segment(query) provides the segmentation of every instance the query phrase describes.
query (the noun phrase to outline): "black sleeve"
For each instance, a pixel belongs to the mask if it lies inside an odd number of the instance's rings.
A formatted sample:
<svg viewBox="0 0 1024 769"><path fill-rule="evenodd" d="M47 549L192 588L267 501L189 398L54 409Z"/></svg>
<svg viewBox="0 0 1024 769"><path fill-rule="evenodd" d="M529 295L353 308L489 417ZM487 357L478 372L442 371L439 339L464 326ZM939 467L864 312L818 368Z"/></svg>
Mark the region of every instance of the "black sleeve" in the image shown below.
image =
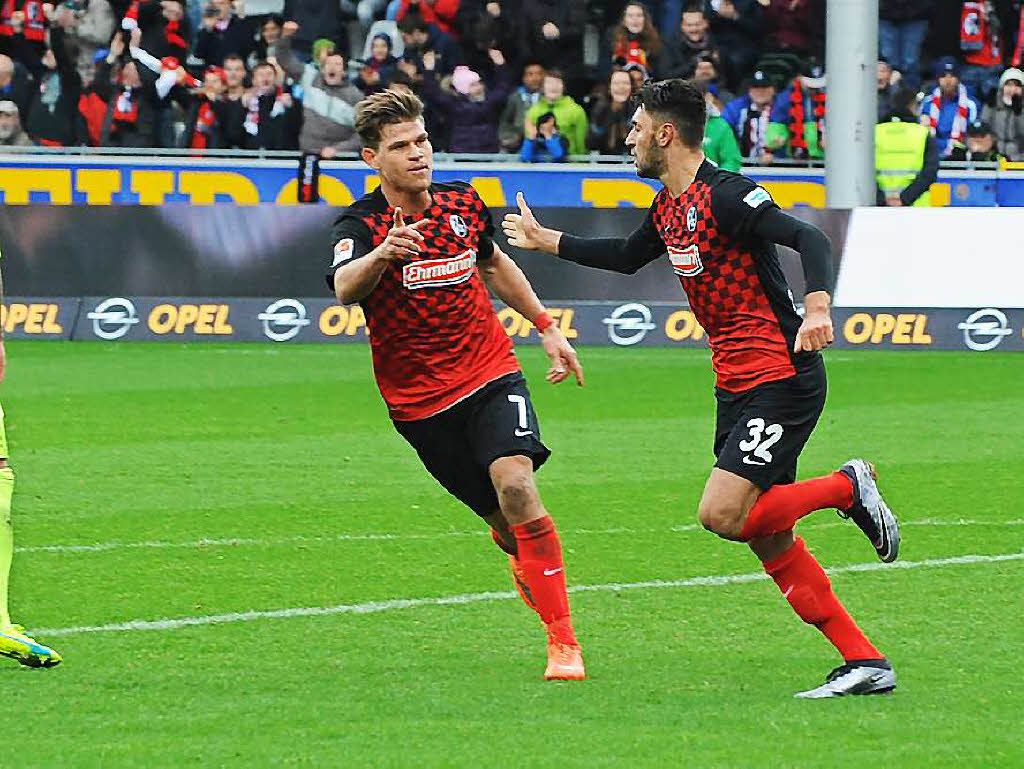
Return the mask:
<svg viewBox="0 0 1024 769"><path fill-rule="evenodd" d="M567 233L561 235L558 257L586 266L627 274L633 274L648 263L657 259L666 253L666 249L653 221L653 213L650 208L643 222L628 238L586 238L574 236Z"/></svg>
<svg viewBox="0 0 1024 769"><path fill-rule="evenodd" d="M325 274L326 281L330 290L334 292L334 275L338 268L356 259L363 257L373 250L372 239L369 228L361 219L343 213L336 221L332 229L331 244L333 250L331 263Z"/></svg>
<svg viewBox="0 0 1024 769"><path fill-rule="evenodd" d="M929 136L926 143L924 165L920 171L911 182L900 194L900 199L904 206L911 206L936 181L940 162L938 145L934 137Z"/></svg>
<svg viewBox="0 0 1024 769"><path fill-rule="evenodd" d="M488 260L494 255L494 247L493 238L495 230L493 222L493 218L489 208L483 201L475 189L471 187L478 207L478 214L480 223L480 227L478 235L478 251L477 256L478 260Z"/></svg>
<svg viewBox="0 0 1024 769"><path fill-rule="evenodd" d="M806 293L818 291L832 291L833 282L830 240L821 230L781 211L776 205L767 209L757 217L750 234L767 241L783 245L796 250L800 255L806 283Z"/></svg>
<svg viewBox="0 0 1024 769"><path fill-rule="evenodd" d="M748 236L757 220L769 209L778 209L777 205L766 190L748 178L738 174L728 174L712 189L711 202L712 212L716 222L718 231L733 237L740 238Z"/></svg>

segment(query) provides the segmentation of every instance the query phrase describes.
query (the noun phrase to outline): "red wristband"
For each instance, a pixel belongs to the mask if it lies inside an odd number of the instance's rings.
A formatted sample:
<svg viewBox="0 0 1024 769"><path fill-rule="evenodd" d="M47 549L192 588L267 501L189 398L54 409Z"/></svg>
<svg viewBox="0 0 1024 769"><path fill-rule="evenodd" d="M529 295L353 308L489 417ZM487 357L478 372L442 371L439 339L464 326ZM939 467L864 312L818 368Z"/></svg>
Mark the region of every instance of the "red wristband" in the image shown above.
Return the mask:
<svg viewBox="0 0 1024 769"><path fill-rule="evenodd" d="M533 323L539 333L542 333L552 326L554 322L550 315L545 311L539 314L534 320Z"/></svg>

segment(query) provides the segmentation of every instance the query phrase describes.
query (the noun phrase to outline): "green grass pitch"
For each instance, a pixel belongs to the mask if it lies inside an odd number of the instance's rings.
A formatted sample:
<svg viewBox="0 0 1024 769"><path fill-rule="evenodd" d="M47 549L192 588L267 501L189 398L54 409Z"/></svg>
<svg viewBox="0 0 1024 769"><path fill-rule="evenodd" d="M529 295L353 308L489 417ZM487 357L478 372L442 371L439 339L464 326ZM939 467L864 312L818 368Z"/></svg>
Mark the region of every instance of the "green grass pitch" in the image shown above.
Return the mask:
<svg viewBox="0 0 1024 769"><path fill-rule="evenodd" d="M13 615L66 655L64 665L46 672L0 664L2 765L25 767L581 767L943 767L1024 765L1020 672L1024 543L1021 356L992 354L832 352L829 405L801 463L801 478L825 473L855 455L877 462L883 489L904 524L903 568L875 568L874 552L853 525L823 511L799 526L854 616L897 666L901 686L896 696L813 702L793 700L792 692L815 685L838 662L828 643L794 616L771 582L694 579L760 572L750 552L696 528L695 508L711 459L713 403L709 356L701 351L582 349L588 387L546 385L541 350L520 349L552 459L539 475L542 496L559 523L573 586L606 586L571 596L591 679L581 684L545 683L543 635L536 618L511 597L403 607L388 601L510 592L506 563L473 516L444 494L387 422L363 347L325 346L9 343L8 379L1 390L16 473ZM196 617L193 626L69 632L69 628ZM300 608L371 606L379 611L243 615ZM948 561L964 555L984 556L974 563Z"/></svg>

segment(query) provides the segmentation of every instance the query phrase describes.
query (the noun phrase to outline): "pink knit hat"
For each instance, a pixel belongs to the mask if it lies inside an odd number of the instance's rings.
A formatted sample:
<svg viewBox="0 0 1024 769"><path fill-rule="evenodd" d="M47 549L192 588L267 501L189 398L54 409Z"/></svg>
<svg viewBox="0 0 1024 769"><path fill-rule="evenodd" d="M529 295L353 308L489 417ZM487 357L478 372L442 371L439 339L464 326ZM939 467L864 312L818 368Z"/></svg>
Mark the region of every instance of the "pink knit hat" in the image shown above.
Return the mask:
<svg viewBox="0 0 1024 769"><path fill-rule="evenodd" d="M454 89L459 93L467 95L474 84L480 81L480 75L466 66L462 65L456 67L453 73L451 82Z"/></svg>

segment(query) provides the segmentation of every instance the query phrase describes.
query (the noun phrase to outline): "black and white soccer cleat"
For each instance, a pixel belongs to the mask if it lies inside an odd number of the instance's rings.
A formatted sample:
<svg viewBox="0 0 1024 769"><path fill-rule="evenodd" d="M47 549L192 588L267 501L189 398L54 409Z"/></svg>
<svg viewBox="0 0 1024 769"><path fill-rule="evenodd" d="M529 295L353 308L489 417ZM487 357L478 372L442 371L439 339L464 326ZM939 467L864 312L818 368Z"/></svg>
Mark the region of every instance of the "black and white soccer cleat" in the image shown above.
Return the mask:
<svg viewBox="0 0 1024 769"><path fill-rule="evenodd" d="M852 459L843 465L839 470L852 481L854 502L848 510L838 512L841 517L852 519L868 538L882 561L888 563L895 561L898 557L900 544L900 533L898 521L883 499L876 483L877 478L873 465L862 459Z"/></svg>
<svg viewBox="0 0 1024 769"><path fill-rule="evenodd" d="M890 694L895 690L897 683L896 674L889 662L883 659L850 661L832 671L828 676L825 683L817 688L796 693L794 697L813 699L861 695Z"/></svg>

